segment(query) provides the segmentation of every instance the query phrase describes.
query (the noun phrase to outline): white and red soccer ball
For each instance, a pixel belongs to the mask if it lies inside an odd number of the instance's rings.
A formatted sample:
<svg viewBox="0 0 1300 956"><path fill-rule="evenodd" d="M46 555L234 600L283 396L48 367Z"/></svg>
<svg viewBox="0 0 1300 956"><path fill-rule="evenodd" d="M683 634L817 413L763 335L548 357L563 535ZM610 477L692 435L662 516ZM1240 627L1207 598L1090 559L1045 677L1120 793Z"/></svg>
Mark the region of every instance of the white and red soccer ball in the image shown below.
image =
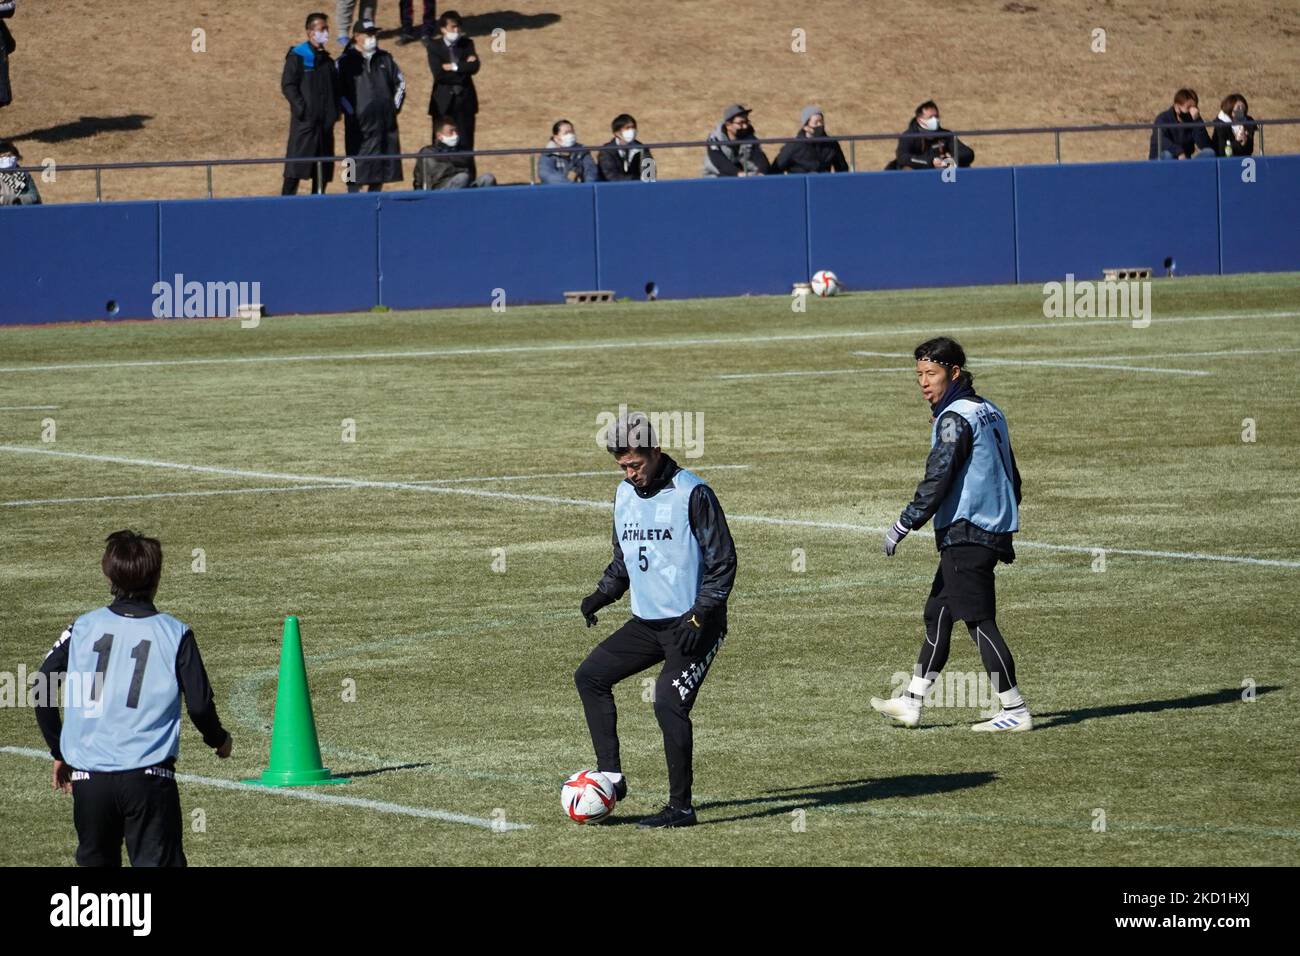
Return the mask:
<svg viewBox="0 0 1300 956"><path fill-rule="evenodd" d="M569 818L579 823L595 822L605 818L612 812L617 801L614 784L602 773L592 770L582 770L570 776L562 787L561 796L562 808Z"/></svg>
<svg viewBox="0 0 1300 956"><path fill-rule="evenodd" d="M829 297L839 294L842 289L839 279L834 273L828 270L821 270L813 274L809 282L812 293L820 297Z"/></svg>

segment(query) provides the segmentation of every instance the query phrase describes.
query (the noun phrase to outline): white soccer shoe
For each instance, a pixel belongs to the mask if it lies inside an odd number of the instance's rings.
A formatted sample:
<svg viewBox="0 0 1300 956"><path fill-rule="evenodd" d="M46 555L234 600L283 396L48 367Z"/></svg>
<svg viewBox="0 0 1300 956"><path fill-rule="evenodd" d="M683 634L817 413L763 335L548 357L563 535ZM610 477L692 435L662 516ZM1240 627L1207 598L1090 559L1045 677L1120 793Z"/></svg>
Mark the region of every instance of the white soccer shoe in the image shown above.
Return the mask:
<svg viewBox="0 0 1300 956"><path fill-rule="evenodd" d="M921 702L912 697L902 696L883 699L873 696L870 701L871 706L879 713L905 727L916 727L919 723L922 709Z"/></svg>
<svg viewBox="0 0 1300 956"><path fill-rule="evenodd" d="M1011 710L1003 709L991 719L972 725L970 730L978 732L1012 732L1027 731L1032 729L1032 717L1025 706Z"/></svg>

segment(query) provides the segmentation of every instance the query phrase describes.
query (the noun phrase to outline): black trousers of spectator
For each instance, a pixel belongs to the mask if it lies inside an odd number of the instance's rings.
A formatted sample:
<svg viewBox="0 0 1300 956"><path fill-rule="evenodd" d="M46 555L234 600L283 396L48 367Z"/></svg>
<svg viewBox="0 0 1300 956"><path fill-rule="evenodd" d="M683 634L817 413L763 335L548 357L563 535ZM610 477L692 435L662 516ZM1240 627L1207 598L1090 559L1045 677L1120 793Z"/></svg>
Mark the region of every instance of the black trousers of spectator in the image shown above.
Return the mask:
<svg viewBox="0 0 1300 956"><path fill-rule="evenodd" d="M130 865L142 867L182 867L187 865L182 846L182 815L177 785L171 771L152 768L118 772L73 772L73 814L79 842L76 854L77 865L89 867L121 867L121 846L125 840Z"/></svg>
<svg viewBox="0 0 1300 956"><path fill-rule="evenodd" d="M433 36L437 31L435 27L436 13L436 0L422 0L422 30L426 35ZM399 12L401 25L404 30L409 30L413 28L413 0L399 0Z"/></svg>
<svg viewBox="0 0 1300 956"><path fill-rule="evenodd" d="M612 692L613 685L660 662L665 664L655 683L653 708L663 736L670 788L670 805L681 808L690 808L693 777L693 727L689 716L700 687L726 635L725 622L715 622L705 629L694 655L683 654L670 627L656 627L634 617L593 649L574 674L594 746L600 771L621 773L616 707Z"/></svg>
<svg viewBox="0 0 1300 956"><path fill-rule="evenodd" d="M457 150L469 151L474 149L476 113L463 107L454 101L446 113L432 116L433 142L437 143L437 133L439 125L444 117L448 117L456 124L459 138ZM469 164L468 169L471 181L477 178L477 167L474 157L468 157Z"/></svg>
<svg viewBox="0 0 1300 956"><path fill-rule="evenodd" d="M316 164L311 179L311 194L323 194L325 190L323 181L322 164ZM281 196L297 195L301 179L287 176L283 180Z"/></svg>

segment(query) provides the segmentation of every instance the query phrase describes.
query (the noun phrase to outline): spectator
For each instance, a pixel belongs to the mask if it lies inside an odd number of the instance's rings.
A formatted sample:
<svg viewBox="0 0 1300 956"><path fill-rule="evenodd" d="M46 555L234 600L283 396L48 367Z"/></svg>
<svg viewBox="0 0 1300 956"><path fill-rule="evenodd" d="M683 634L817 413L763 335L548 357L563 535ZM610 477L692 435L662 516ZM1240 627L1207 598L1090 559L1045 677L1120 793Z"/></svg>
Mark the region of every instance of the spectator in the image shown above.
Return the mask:
<svg viewBox="0 0 1300 956"><path fill-rule="evenodd" d="M3 20L12 17L15 10L15 0L0 0L0 109L12 103L12 89L10 84L8 58L16 48L16 42Z"/></svg>
<svg viewBox="0 0 1300 956"><path fill-rule="evenodd" d="M703 176L747 176L764 175L770 172L770 164L759 144L745 141L755 139L756 135L749 118L751 110L735 103L724 110L722 121L707 137L709 143L703 169Z"/></svg>
<svg viewBox="0 0 1300 956"><path fill-rule="evenodd" d="M377 29L373 20L360 20L354 27L352 40L338 61L340 105L344 114L345 150L349 158L401 153L397 116L405 97L405 81L400 69L390 54L378 48ZM357 192L363 183L372 192L381 191L384 182L401 182L403 177L401 159L357 159L353 181L347 183L348 192Z"/></svg>
<svg viewBox="0 0 1300 956"><path fill-rule="evenodd" d="M490 172L484 174L471 181L468 165L469 156L446 155L457 151L459 144L458 132L454 122L449 118L444 118L440 123L435 144L424 148L416 162L413 178L413 188L417 190L480 188L498 185L495 178Z"/></svg>
<svg viewBox="0 0 1300 956"><path fill-rule="evenodd" d="M1253 154L1254 148L1255 125L1252 118L1248 113L1248 104L1246 98L1237 92L1225 98L1221 103L1221 109L1213 125L1212 142L1214 154L1219 157L1248 156Z"/></svg>
<svg viewBox="0 0 1300 956"><path fill-rule="evenodd" d="M29 173L19 171L14 168L21 162L21 154L15 145L8 141L0 141L0 206L9 205L36 205L42 202L34 180Z"/></svg>
<svg viewBox="0 0 1300 956"><path fill-rule="evenodd" d="M590 152L577 141L574 127L570 121L562 119L554 123L552 136L546 145L555 148L539 156L538 172L541 182L548 184L593 183L599 180L599 172Z"/></svg>
<svg viewBox="0 0 1300 956"><path fill-rule="evenodd" d="M926 101L916 108L914 117L899 140L896 150L896 158L884 168L900 170L941 168L954 165L964 168L973 164L974 151L940 125L938 105L933 101ZM909 135L907 134L946 134L946 136Z"/></svg>
<svg viewBox="0 0 1300 956"><path fill-rule="evenodd" d="M822 109L817 106L806 106L801 113L801 127L796 135L802 141L789 143L783 146L772 167L775 173L806 173L847 172L849 168L840 145L838 141L827 139Z"/></svg>
<svg viewBox="0 0 1300 956"><path fill-rule="evenodd" d="M614 136L607 145L619 148L600 151L597 160L601 179L605 181L628 181L654 178L654 164L651 152L637 138L636 119L628 114L621 114L612 121L611 128Z"/></svg>
<svg viewBox="0 0 1300 956"><path fill-rule="evenodd" d="M481 65L472 40L461 33L461 17L456 11L446 11L437 20L441 35L427 43L428 59L434 82L429 108L435 139L440 120L444 117L452 119L458 130L462 150L470 151L474 149L476 115L478 111L478 102L473 77L479 70ZM472 155L469 160L469 169L472 179L476 174L476 164Z"/></svg>
<svg viewBox="0 0 1300 956"><path fill-rule="evenodd" d="M1184 88L1176 91L1171 108L1159 114L1155 119L1149 146L1149 159L1189 159L1199 150L1205 151L1204 155L1213 155L1213 144L1206 131L1199 112L1199 98L1194 90ZM1181 124L1163 126L1159 124Z"/></svg>
<svg viewBox="0 0 1300 956"><path fill-rule="evenodd" d="M399 45L404 45L422 38L431 39L435 32L436 4L435 0L422 0L422 24L419 32L415 31L413 15L413 0L399 0L399 11L401 26L401 33L398 41Z"/></svg>
<svg viewBox="0 0 1300 956"><path fill-rule="evenodd" d="M338 118L338 77L328 50L329 28L327 15L317 12L308 15L305 28L308 39L288 51L282 76L282 91L290 106L290 126L286 156L291 160L285 164L282 195L296 195L300 179L309 178L312 182L311 193L324 193L326 184L333 178L333 163L297 157L332 157L334 153L334 126Z"/></svg>
<svg viewBox="0 0 1300 956"><path fill-rule="evenodd" d="M357 0L336 0L336 20L339 30L337 41L340 45L346 47L350 40L350 36L346 31L353 22L358 4ZM361 0L358 20L374 20L378 0Z"/></svg>

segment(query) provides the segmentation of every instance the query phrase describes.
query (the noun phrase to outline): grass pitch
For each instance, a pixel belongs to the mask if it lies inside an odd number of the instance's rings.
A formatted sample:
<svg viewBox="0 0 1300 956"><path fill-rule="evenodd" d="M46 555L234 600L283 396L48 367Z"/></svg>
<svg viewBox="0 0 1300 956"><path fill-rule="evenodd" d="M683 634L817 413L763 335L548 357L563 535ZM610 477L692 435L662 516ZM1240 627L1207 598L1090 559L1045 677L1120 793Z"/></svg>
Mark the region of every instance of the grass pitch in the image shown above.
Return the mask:
<svg viewBox="0 0 1300 956"><path fill-rule="evenodd" d="M1300 513L1295 504L1300 443L1300 276L1250 276L1157 282L1150 328L1119 321L1044 319L1039 289L1001 288L843 295L796 314L779 298L269 319L253 330L233 319L0 329L0 670L34 669L65 625L107 598L97 566L104 535L124 525L161 536L167 558L158 604L194 627L236 748L231 761L216 761L186 721L179 770L210 779L181 784L191 864L550 864L572 861L666 864L1300 864L1294 753L1300 715L1294 684ZM611 825L579 828L560 816L559 783L594 760L571 674L588 649L621 621L625 601L586 630L576 607L609 560L609 510L618 476L595 441L598 413L619 406L704 414L703 456L679 459L713 484L729 516L740 559L729 636L695 707L698 829L650 834L626 825L667 798L660 737L640 677L616 689L630 795ZM945 332L966 346L979 390L1006 410L1025 488L1018 562L999 570L999 612L1037 728L1027 735L972 735L977 707L933 707L915 732L887 726L865 703L912 667L922 634L921 610L937 557L928 527L885 560L878 541L919 480L930 432L906 356L918 341ZM281 620L300 615L325 761L354 782L317 792L353 803L323 803L214 785L258 774L267 758ZM52 794L31 709L0 708L0 864L70 864L75 843L69 799ZM948 671L974 680L981 665L959 624Z"/></svg>

